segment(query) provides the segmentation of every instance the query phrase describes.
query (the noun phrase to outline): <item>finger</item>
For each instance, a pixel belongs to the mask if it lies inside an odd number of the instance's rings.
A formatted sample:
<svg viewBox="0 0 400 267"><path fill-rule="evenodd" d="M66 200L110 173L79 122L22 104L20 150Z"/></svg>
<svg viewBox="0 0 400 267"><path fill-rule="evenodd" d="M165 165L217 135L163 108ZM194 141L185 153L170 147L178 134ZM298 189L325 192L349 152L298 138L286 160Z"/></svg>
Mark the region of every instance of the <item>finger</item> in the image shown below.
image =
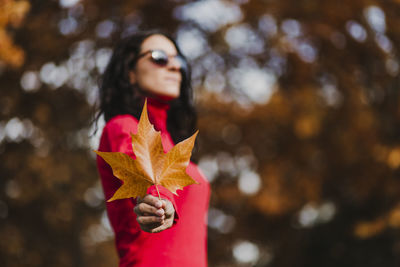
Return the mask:
<svg viewBox="0 0 400 267"><path fill-rule="evenodd" d="M168 216L170 216L175 213L175 211L174 207L170 201L164 199L162 200L163 204L163 207L165 211L165 215Z"/></svg>
<svg viewBox="0 0 400 267"><path fill-rule="evenodd" d="M150 224L144 224L140 225L141 229L146 232L152 233L152 230L160 226L162 224L158 223L154 223Z"/></svg>
<svg viewBox="0 0 400 267"><path fill-rule="evenodd" d="M143 202L153 206L157 208L161 208L162 207L162 203L158 198L151 195L146 195L143 200Z"/></svg>
<svg viewBox="0 0 400 267"><path fill-rule="evenodd" d="M136 219L138 223L142 226L158 223L161 224L164 222L164 219L157 216L138 216Z"/></svg>
<svg viewBox="0 0 400 267"><path fill-rule="evenodd" d="M165 226L166 225L162 225L155 228L153 228L149 231L151 231L151 233L158 233L167 229Z"/></svg>
<svg viewBox="0 0 400 267"><path fill-rule="evenodd" d="M172 224L165 222L163 223L159 226L152 229L151 232L152 233L157 233L165 230L171 227L171 225Z"/></svg>
<svg viewBox="0 0 400 267"><path fill-rule="evenodd" d="M147 215L145 214L152 215L163 216L165 212L164 211L163 209L159 209L155 208L155 207L143 202L135 206L134 211L137 215Z"/></svg>

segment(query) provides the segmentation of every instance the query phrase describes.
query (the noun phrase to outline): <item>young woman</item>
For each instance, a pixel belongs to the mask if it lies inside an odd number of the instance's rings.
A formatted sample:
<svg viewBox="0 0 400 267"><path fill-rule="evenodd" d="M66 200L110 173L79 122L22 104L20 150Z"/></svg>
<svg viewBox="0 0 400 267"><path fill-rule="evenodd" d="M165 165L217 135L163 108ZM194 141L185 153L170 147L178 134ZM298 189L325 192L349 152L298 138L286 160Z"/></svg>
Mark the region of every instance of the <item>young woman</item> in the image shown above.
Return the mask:
<svg viewBox="0 0 400 267"><path fill-rule="evenodd" d="M189 66L174 40L164 34L152 31L139 33L125 38L116 45L111 59L102 78L100 90L100 111L99 115L103 114L106 121L100 142L99 151L114 152L123 152L134 158L130 134L136 134L139 117L146 97L149 118L156 130L161 131L162 141L165 152L169 151L176 143L192 135L195 131L196 115L192 104ZM148 193L143 199L123 199L106 203L109 220L114 231L117 250L120 260L119 266L207 266L207 232L206 219L210 191L208 182L194 163L190 162L186 172L200 184L189 185L178 191L179 197L159 186L161 202L154 187L149 188ZM112 169L98 156L97 163L106 199L110 198L121 185L121 181L112 174Z"/></svg>

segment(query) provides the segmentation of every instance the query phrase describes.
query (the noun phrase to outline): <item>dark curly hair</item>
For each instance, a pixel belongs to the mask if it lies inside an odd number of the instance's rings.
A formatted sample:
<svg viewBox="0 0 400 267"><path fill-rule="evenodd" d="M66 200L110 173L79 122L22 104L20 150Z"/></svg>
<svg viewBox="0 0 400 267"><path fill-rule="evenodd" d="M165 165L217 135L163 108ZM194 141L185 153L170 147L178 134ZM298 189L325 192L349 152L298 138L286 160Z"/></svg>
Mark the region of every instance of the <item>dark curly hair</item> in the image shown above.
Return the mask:
<svg viewBox="0 0 400 267"><path fill-rule="evenodd" d="M141 50L141 45L146 38L155 34L160 34L166 37L173 42L177 50L178 54L186 60L174 39L164 32L157 30L138 32L124 38L116 44L111 58L100 81L100 104L99 111L95 120L97 121L102 114L107 122L113 117L120 114L130 114L139 119L145 97L144 92L136 85L130 84L129 71L135 67L137 57ZM180 90L180 96L176 99L170 101L170 107L168 111L167 129L170 133L173 140L176 143L190 136L195 130L197 120L197 116L193 104L193 96L191 82L190 66L187 63L185 68L181 68L182 80Z"/></svg>

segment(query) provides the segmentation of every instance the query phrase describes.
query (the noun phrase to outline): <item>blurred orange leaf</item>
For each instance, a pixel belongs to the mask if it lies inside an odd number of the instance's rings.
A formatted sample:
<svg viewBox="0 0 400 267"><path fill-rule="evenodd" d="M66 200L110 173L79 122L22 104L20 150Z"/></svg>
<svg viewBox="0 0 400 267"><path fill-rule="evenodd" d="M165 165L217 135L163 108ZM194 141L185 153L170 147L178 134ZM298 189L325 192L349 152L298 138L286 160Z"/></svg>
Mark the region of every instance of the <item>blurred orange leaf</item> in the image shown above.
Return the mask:
<svg viewBox="0 0 400 267"><path fill-rule="evenodd" d="M14 45L13 41L7 31L8 26L18 27L22 22L26 14L30 8L30 3L27 1L0 0L0 40L2 40L0 43L0 59L6 63L14 67L19 67L23 64L25 55L23 50L18 47Z"/></svg>
<svg viewBox="0 0 400 267"><path fill-rule="evenodd" d="M377 235L383 231L386 227L386 221L384 218L380 218L376 220L371 222L361 222L356 225L354 230L354 234L358 237L362 239L370 238Z"/></svg>

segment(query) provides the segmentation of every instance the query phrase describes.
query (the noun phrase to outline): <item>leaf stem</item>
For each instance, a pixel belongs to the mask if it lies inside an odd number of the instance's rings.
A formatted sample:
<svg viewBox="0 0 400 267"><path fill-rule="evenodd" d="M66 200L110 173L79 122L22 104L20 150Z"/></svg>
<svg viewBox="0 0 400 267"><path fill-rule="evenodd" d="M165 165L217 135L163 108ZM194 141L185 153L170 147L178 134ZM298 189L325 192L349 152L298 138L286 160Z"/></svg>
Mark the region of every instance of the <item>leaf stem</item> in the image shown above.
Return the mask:
<svg viewBox="0 0 400 267"><path fill-rule="evenodd" d="M161 199L159 191L157 186L155 183L155 187L157 191L160 202L161 200Z"/></svg>

